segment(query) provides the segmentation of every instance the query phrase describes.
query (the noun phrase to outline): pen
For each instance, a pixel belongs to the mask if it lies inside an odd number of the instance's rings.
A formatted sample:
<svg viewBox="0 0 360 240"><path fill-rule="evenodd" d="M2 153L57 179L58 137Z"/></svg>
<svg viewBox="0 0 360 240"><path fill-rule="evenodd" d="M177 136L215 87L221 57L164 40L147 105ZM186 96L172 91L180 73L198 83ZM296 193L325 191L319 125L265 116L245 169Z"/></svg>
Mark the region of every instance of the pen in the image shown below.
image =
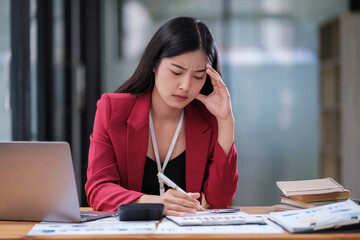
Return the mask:
<svg viewBox="0 0 360 240"><path fill-rule="evenodd" d="M189 194L182 189L176 184L171 180L163 174L159 172L157 175L159 179L163 181L165 184L174 189L180 192L185 194L190 197L192 197ZM200 204L200 208L202 211L206 211L206 209L204 209Z"/></svg>

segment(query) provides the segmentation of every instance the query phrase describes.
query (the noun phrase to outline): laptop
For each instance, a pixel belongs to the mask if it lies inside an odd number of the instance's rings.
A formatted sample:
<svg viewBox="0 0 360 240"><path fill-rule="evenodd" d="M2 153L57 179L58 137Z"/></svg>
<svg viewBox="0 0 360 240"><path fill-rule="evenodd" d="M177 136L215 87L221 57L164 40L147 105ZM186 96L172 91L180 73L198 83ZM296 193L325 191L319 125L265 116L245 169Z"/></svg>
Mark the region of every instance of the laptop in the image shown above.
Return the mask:
<svg viewBox="0 0 360 240"><path fill-rule="evenodd" d="M0 220L46 221L55 222L83 222L114 215L113 212L92 211L84 212L80 212L74 172L70 148L69 144L65 142L0 142Z"/></svg>

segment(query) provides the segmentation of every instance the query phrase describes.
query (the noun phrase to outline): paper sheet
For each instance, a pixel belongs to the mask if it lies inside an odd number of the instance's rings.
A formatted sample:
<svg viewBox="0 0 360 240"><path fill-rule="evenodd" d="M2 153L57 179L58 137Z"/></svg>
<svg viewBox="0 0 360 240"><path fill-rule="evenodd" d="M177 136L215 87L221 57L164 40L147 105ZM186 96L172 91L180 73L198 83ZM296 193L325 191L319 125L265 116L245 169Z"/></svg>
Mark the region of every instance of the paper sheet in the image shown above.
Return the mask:
<svg viewBox="0 0 360 240"><path fill-rule="evenodd" d="M130 222L120 221L116 218L112 217L84 223L55 223L43 222L39 224L35 224L28 234L29 236L56 235L105 235L128 234L150 234L155 233L156 229L156 223L159 221L132 221Z"/></svg>
<svg viewBox="0 0 360 240"><path fill-rule="evenodd" d="M283 229L276 224L268 220L268 215L256 215L263 217L265 223L261 224L252 224L236 225L214 226L180 226L176 224L170 220L165 218L162 221L158 226L156 233L159 234L279 234L283 233Z"/></svg>

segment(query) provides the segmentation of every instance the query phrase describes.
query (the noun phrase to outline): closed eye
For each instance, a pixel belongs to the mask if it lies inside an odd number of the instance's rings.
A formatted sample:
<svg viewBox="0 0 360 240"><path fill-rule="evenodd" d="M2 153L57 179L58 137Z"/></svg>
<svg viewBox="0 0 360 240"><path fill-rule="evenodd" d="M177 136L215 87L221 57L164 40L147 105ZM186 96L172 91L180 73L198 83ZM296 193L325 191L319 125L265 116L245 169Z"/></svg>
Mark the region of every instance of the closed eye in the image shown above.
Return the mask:
<svg viewBox="0 0 360 240"><path fill-rule="evenodd" d="M201 80L203 78L201 77L194 76L195 79Z"/></svg>
<svg viewBox="0 0 360 240"><path fill-rule="evenodd" d="M175 72L171 70L171 72L175 75L181 75L181 73Z"/></svg>

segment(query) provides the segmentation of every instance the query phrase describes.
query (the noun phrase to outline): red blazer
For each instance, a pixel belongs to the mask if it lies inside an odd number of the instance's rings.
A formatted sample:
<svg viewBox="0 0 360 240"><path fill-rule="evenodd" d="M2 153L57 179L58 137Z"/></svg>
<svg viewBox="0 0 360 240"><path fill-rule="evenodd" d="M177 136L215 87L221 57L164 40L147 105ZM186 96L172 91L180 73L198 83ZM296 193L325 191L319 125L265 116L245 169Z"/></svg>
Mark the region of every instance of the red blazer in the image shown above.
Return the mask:
<svg viewBox="0 0 360 240"><path fill-rule="evenodd" d="M90 144L87 175L88 179L85 188L88 202L94 210L115 211L119 205L131 202L143 195L141 192L145 162L148 147L149 123L150 93L141 96L119 93L104 94L98 102L93 132L90 138ZM186 191L204 193L209 205L215 207L225 207L230 205L234 197L238 182L237 159L237 153L234 143L227 157L217 140L217 120L200 101L194 100L185 109L186 172Z"/></svg>

